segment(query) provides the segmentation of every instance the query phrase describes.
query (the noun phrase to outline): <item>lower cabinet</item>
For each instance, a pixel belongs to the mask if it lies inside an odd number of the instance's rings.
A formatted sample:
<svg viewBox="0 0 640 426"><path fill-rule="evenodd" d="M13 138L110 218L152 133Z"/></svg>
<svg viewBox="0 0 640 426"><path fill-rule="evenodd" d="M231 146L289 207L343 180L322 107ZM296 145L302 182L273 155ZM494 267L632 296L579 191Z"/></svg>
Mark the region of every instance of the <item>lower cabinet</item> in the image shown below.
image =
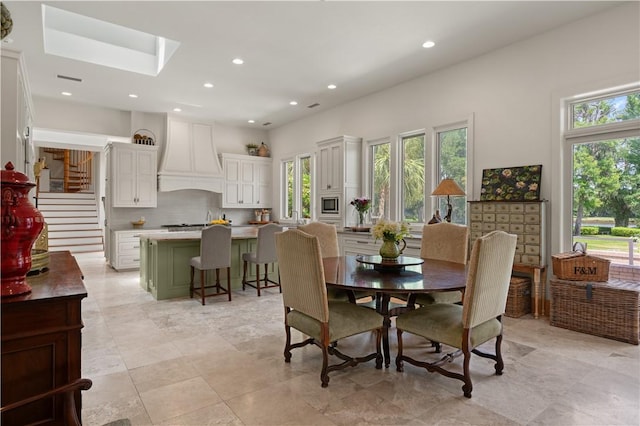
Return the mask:
<svg viewBox="0 0 640 426"><path fill-rule="evenodd" d="M136 269L140 267L140 244L141 246L140 237L145 234L162 233L168 232L168 229L157 229L153 230L134 230L112 231L113 236L111 242L111 248L112 252L110 258L110 264L114 269L119 270Z"/></svg>
<svg viewBox="0 0 640 426"><path fill-rule="evenodd" d="M142 287L153 295L158 300L189 296L190 268L190 259L200 255L200 240L166 240L149 238L142 236L140 250L140 282ZM233 239L231 247L231 281L232 289L241 289L243 270L242 254L255 251L257 239ZM272 279L278 279L277 265L271 263L269 273ZM255 279L255 264L249 267L247 275L251 279ZM213 283L215 279L215 271L207 272L207 283ZM222 284L226 284L226 272L221 270L220 275ZM198 276L196 275L196 283L198 283Z"/></svg>
<svg viewBox="0 0 640 426"><path fill-rule="evenodd" d="M368 233L343 233L340 237L340 247L342 255L378 255L382 241L376 241L374 237ZM405 240L406 246L402 254L402 255L420 258L421 243L421 239L409 238Z"/></svg>

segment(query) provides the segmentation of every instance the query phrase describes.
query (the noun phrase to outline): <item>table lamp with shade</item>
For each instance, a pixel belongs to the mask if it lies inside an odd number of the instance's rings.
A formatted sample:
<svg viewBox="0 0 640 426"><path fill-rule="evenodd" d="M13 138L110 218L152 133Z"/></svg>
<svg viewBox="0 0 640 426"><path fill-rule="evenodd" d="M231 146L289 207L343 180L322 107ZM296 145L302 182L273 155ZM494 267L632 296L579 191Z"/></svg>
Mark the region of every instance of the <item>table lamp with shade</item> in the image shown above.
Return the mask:
<svg viewBox="0 0 640 426"><path fill-rule="evenodd" d="M451 222L452 212L452 206L450 202L450 196L465 196L466 194L462 189L453 179L449 178L443 179L432 193L431 195L436 196L447 196L447 213L444 219L448 222Z"/></svg>

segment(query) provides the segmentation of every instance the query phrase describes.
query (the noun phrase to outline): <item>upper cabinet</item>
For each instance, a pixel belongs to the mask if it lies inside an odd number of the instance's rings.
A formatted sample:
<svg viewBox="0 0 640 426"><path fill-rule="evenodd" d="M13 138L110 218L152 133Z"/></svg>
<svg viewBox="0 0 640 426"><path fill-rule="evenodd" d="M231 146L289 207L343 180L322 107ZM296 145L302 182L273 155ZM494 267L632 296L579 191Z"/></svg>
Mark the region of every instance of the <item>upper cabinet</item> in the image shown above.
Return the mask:
<svg viewBox="0 0 640 426"><path fill-rule="evenodd" d="M271 188L272 160L270 158L233 154L221 154L224 176L224 186L222 208L269 208L272 206L271 199Z"/></svg>
<svg viewBox="0 0 640 426"><path fill-rule="evenodd" d="M150 146L113 142L108 145L107 150L108 176L112 207L157 207L157 150L155 146Z"/></svg>
<svg viewBox="0 0 640 426"><path fill-rule="evenodd" d="M34 180L33 167L35 160L35 155L30 133L32 114L31 97L22 54L3 47L1 54L1 72L0 72L2 92L0 99L1 123L1 140L2 168L9 160L13 163L15 170L25 173L30 179Z"/></svg>
<svg viewBox="0 0 640 426"><path fill-rule="evenodd" d="M213 125L193 123L169 117L167 121L167 140L158 175L159 191L170 191L182 189L198 189L216 192L222 192L223 186L223 176L216 149L213 140Z"/></svg>
<svg viewBox="0 0 640 426"><path fill-rule="evenodd" d="M350 136L342 136L318 142L318 161L317 200L316 205L319 209L316 216L322 221L334 224L339 227L348 226L349 218L353 217L353 207L349 205L350 200L361 195L361 161L362 139ZM321 209L323 197L335 197L338 204L338 213L324 214Z"/></svg>
<svg viewBox="0 0 640 426"><path fill-rule="evenodd" d="M354 186L359 187L360 177L361 138L346 136L343 136L319 142L318 143L318 188L319 192L329 193L333 192L338 193L342 192L345 188Z"/></svg>

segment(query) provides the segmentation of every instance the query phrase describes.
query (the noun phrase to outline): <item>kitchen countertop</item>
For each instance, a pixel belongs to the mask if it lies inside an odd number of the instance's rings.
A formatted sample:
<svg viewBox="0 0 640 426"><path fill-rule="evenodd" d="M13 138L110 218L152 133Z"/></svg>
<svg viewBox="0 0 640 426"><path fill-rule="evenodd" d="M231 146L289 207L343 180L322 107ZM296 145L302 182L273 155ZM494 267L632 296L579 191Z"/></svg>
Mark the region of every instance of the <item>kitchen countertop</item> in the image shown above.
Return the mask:
<svg viewBox="0 0 640 426"><path fill-rule="evenodd" d="M201 240L201 230L197 231L179 231L160 233L146 234L142 231L140 235L150 240L159 241L197 240ZM232 227L232 239L248 239L257 238L258 229L255 227Z"/></svg>

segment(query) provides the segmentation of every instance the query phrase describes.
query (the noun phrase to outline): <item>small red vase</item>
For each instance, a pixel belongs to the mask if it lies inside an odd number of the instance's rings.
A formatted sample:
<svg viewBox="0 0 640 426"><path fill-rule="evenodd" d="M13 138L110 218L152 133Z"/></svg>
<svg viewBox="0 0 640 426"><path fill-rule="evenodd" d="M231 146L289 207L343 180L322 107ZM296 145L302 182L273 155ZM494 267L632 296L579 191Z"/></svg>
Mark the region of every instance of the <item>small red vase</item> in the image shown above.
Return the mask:
<svg viewBox="0 0 640 426"><path fill-rule="evenodd" d="M33 205L28 198L29 191L36 185L30 182L25 174L15 171L12 163L8 162L5 166L5 170L1 170L1 248L1 297L18 295L30 292L31 288L26 281L26 276L32 265L31 253L32 246L44 226L44 220L42 215Z"/></svg>

